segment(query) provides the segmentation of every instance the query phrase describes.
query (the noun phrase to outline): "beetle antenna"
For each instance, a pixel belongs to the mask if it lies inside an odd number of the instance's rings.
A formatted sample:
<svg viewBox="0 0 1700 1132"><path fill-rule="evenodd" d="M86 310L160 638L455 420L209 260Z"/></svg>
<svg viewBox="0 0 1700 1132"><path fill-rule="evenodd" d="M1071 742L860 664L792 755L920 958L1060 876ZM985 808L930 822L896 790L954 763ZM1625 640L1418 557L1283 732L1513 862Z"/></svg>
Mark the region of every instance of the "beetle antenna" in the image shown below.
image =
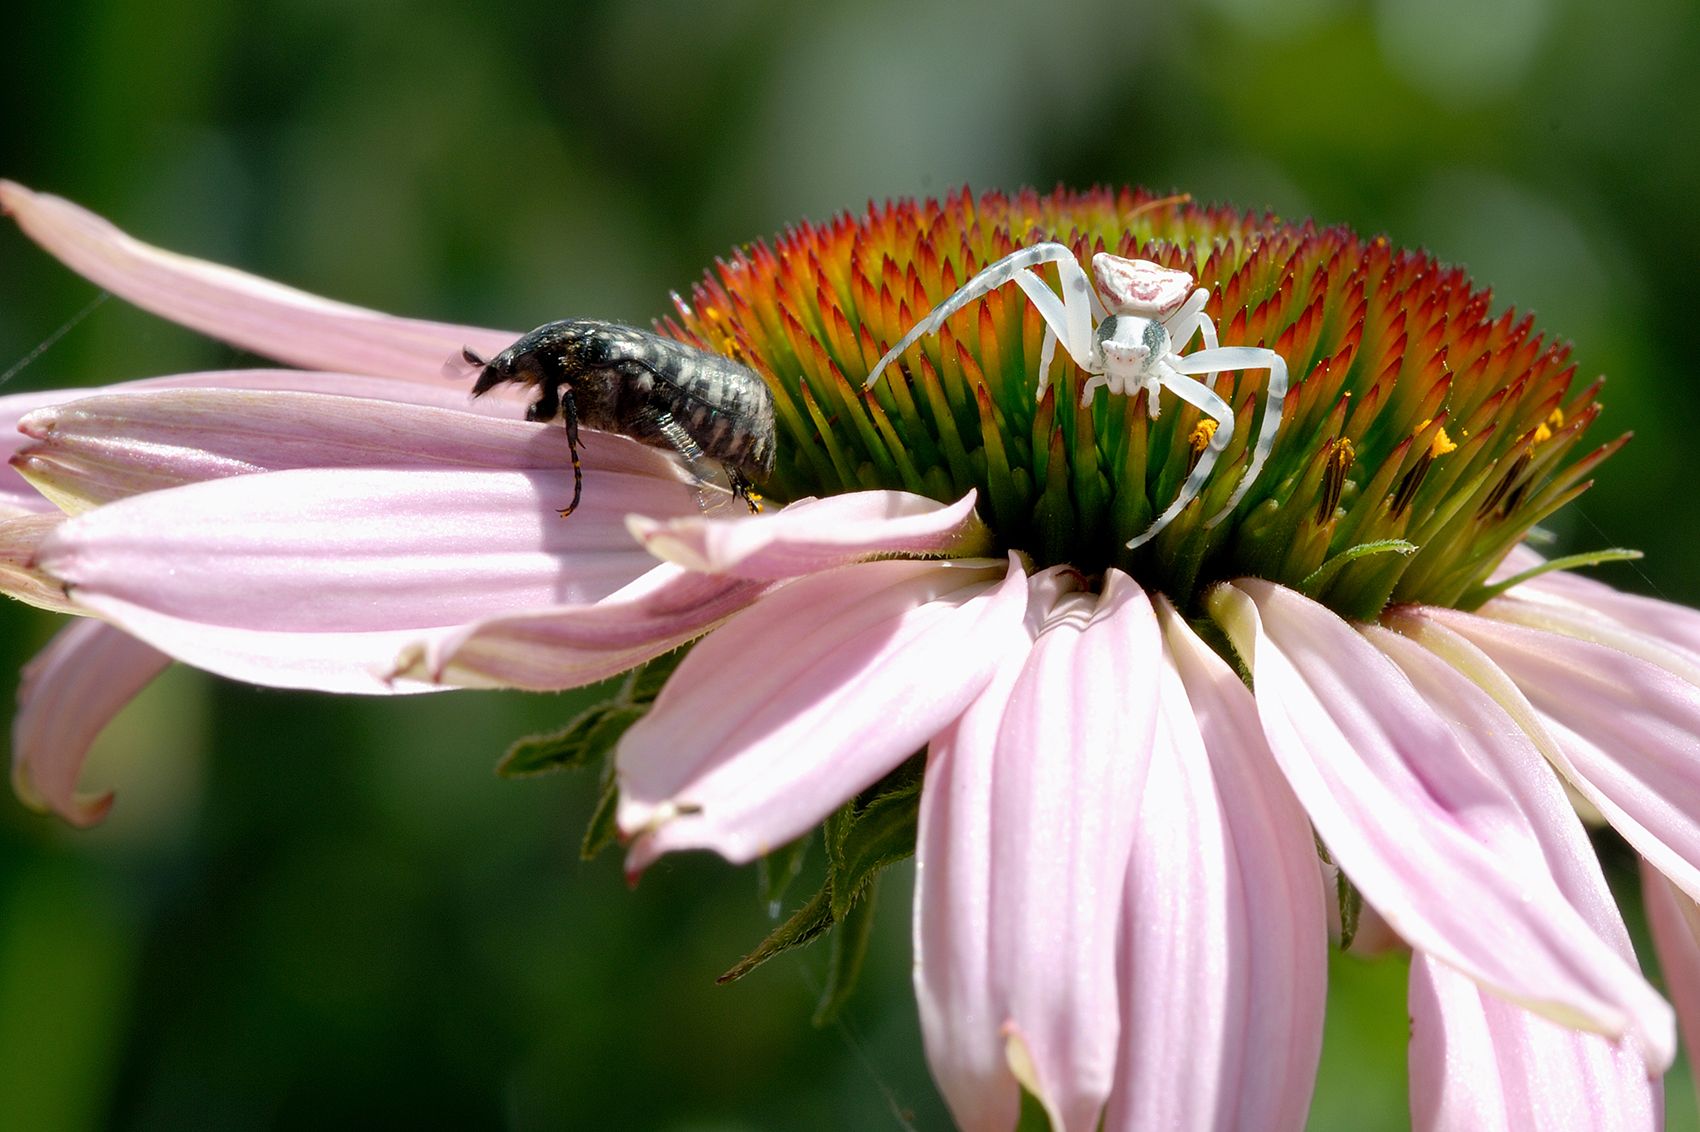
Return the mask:
<svg viewBox="0 0 1700 1132"><path fill-rule="evenodd" d="M486 368L488 362L471 348L463 346L457 355L452 355L446 360L441 368L441 374L445 379L457 381L463 380L473 373Z"/></svg>

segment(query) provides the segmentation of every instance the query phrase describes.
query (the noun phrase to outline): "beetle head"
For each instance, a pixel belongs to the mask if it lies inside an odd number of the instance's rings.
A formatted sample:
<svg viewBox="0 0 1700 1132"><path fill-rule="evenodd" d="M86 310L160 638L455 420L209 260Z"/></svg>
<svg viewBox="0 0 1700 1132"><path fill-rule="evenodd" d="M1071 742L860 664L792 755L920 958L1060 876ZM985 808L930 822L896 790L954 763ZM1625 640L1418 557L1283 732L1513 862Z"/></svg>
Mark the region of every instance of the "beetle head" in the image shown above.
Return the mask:
<svg viewBox="0 0 1700 1132"><path fill-rule="evenodd" d="M574 356L583 336L581 324L573 320L546 324L528 333L486 362L470 350L463 350L463 358L468 365L482 367L473 389L473 395L478 396L503 383L542 385L549 378L551 370L560 370L564 361Z"/></svg>

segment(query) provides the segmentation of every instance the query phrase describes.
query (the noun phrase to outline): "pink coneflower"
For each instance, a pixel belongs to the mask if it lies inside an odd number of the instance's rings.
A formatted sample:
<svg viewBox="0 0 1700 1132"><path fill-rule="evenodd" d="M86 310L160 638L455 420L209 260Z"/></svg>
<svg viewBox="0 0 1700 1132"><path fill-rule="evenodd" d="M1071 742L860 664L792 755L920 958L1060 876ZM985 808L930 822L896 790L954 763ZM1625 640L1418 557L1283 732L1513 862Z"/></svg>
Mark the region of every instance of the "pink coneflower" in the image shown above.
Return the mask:
<svg viewBox="0 0 1700 1132"><path fill-rule="evenodd" d="M0 398L21 431L12 462L67 518L7 484L0 585L24 599L86 615L31 667L14 743L23 794L83 822L105 806L73 793L89 734L169 656L244 680L345 691L586 684L697 641L618 744L618 821L634 872L668 850L707 847L738 863L775 851L826 822L831 879L773 948L811 937L854 914L875 866L916 850L915 986L932 1072L964 1129L1013 1128L1025 1088L1059 1128L1302 1128L1320 1047L1329 928L1366 906L1411 949L1412 1110L1421 1128L1656 1127L1675 1041L1672 1011L1643 978L1567 787L1641 853L1679 1008L1694 1002L1700 871L1700 616L1543 569L1518 543L1615 445L1573 456L1598 407L1566 357L1454 270L1376 240L1130 192L948 198L797 229L719 264L664 329L755 366L774 391L780 444L765 516L698 510L695 490L668 460L618 436L588 439L583 506L565 523L553 516L571 486L561 429L521 423L516 403L471 407L436 374L463 345L487 354L514 337L360 312L136 244L71 205L4 185L0 201L43 246L112 291L228 341L309 369L191 376L47 399ZM1081 406L1082 373L1067 367L1035 401L1042 324L1023 293L1008 287L967 306L865 397L860 384L885 348L986 262L1040 239L1162 262L1205 285L1222 342L1277 350L1294 376L1270 462L1224 522L1209 526L1244 470L1263 373L1220 374L1237 428L1205 493L1151 543L1129 550L1211 441L1196 409L1104 394Z"/></svg>

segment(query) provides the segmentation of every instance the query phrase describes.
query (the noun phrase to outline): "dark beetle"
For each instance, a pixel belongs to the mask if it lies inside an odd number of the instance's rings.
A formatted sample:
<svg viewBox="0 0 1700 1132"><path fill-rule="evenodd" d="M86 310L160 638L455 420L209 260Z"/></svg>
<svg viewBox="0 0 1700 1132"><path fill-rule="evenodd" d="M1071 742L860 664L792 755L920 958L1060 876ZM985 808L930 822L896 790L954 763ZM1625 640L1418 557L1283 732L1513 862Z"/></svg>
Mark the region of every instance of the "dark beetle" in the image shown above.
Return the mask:
<svg viewBox="0 0 1700 1132"><path fill-rule="evenodd" d="M572 502L559 513L565 517L578 506L583 484L577 445L579 426L625 435L647 445L677 451L700 481L710 478L712 460L723 467L732 492L759 511L752 481L772 472L776 431L772 395L764 380L752 370L732 360L647 331L608 322L581 319L552 322L530 332L487 362L469 350L462 351L466 363L483 368L472 391L476 397L505 382L537 386L540 394L527 411L527 419L540 422L564 418L575 476Z"/></svg>

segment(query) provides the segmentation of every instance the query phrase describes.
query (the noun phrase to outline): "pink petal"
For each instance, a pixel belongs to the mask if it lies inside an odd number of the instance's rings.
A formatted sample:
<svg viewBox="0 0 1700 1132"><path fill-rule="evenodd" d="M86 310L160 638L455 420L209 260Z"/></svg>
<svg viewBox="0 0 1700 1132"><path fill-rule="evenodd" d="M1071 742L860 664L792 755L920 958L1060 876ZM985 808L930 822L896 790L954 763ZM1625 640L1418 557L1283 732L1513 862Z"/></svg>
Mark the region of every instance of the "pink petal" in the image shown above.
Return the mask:
<svg viewBox="0 0 1700 1132"><path fill-rule="evenodd" d="M949 507L911 495L892 507L882 497L872 509L861 496L888 493L858 493L806 501L757 517L711 518L697 515L666 521L629 516L627 526L645 532L682 532L705 545L734 544L741 557L731 574L697 574L700 559L689 569L669 563L595 604L562 607L491 619L428 636L404 652L394 665L393 675L455 684L556 690L594 682L648 660L701 635L772 588L772 584L750 576L779 576L781 571L820 572L877 556L921 554L931 557L952 546L959 552L972 548L978 523L971 514L972 498ZM713 531L719 525L731 525L735 536L725 541ZM648 545L652 551L673 536L661 533ZM881 512L898 512L892 519L879 518Z"/></svg>
<svg viewBox="0 0 1700 1132"><path fill-rule="evenodd" d="M929 812L927 869L954 853L989 854L983 875L976 861L949 867L938 886L918 893L918 980L929 1056L949 1096L982 1126L1007 1107L1009 1072L1040 1100L1058 1132L1095 1128L1114 1081L1119 1030L1117 955L1126 870L1157 719L1157 681L1144 677L1160 664L1161 645L1150 601L1131 577L1112 569L1099 597L1073 593L1057 599L1011 687L995 682L962 719L937 739L923 805ZM996 1026L1008 1066L1000 1072L990 1061L986 1029ZM940 844L939 823L967 831L966 843ZM949 971L960 960L986 982L978 988ZM993 1090L986 1109L971 1096L977 1086ZM973 1008L965 1018L955 1007L958 994Z"/></svg>
<svg viewBox="0 0 1700 1132"><path fill-rule="evenodd" d="M1613 1044L1601 1036L1571 1030L1488 994L1464 975L1420 953L1413 956L1410 977L1411 1046L1409 1052L1413 1127L1421 1132L1519 1132L1531 1129L1562 1129L1580 1132L1652 1132L1662 1126L1663 1089L1632 1046Z"/></svg>
<svg viewBox="0 0 1700 1132"><path fill-rule="evenodd" d="M314 392L384 401L427 404L513 419L524 418L521 402L498 389L474 402L466 385L447 383L437 385L386 377L298 370L246 369L190 373L121 383L99 388L70 388L0 396L0 464L9 464L16 452L32 440L17 429L22 418L38 410L100 395L170 389L205 388ZM0 469L0 509L48 512L56 509L8 465Z"/></svg>
<svg viewBox="0 0 1700 1132"><path fill-rule="evenodd" d="M395 317L328 300L222 266L165 251L133 239L103 219L61 198L33 192L12 182L0 181L0 209L13 217L23 232L71 269L142 308L253 352L311 369L347 371L431 382L440 381L444 362L467 346L487 356L512 344L518 334Z"/></svg>
<svg viewBox="0 0 1700 1132"><path fill-rule="evenodd" d="M463 686L514 687L545 691L581 686L618 674L700 636L771 589L770 583L698 574L665 562L601 601L485 620L412 642L395 663L390 676Z"/></svg>
<svg viewBox="0 0 1700 1132"><path fill-rule="evenodd" d="M1615 623L1615 627L1636 636L1662 643L1682 651L1691 659L1700 664L1700 612L1679 604L1622 592L1594 579L1570 571L1554 571L1536 578L1513 589L1509 597L1558 603L1576 623L1602 615ZM1509 601L1490 603L1495 609L1515 605Z"/></svg>
<svg viewBox="0 0 1700 1132"><path fill-rule="evenodd" d="M29 806L54 812L76 826L97 824L111 808L112 794L90 796L77 793L77 783L89 748L108 722L168 665L170 658L110 626L91 619L79 619L66 626L23 670L12 729L14 790Z"/></svg>
<svg viewBox="0 0 1700 1132"><path fill-rule="evenodd" d="M1571 607L1573 612L1585 611L1610 618L1625 630L1685 651L1693 658L1700 659L1700 611L1675 603L1624 592L1578 571L1558 570L1542 574L1512 589L1509 596L1534 601L1548 601ZM1543 564L1545 558L1521 543L1510 552L1489 580L1500 581Z"/></svg>
<svg viewBox="0 0 1700 1132"><path fill-rule="evenodd" d="M1517 543L1506 555L1490 575L1489 582L1500 582L1540 565L1547 560L1526 543Z"/></svg>
<svg viewBox="0 0 1700 1132"><path fill-rule="evenodd" d="M60 584L33 566L40 543L63 522L64 516L55 512L51 514L26 514L0 519L0 593L50 611L65 613L81 612L70 600Z"/></svg>
<svg viewBox="0 0 1700 1132"><path fill-rule="evenodd" d="M1652 1128L1662 1095L1637 1047L1565 1029L1526 1010L1485 994L1458 974L1419 956L1412 969L1411 992L1415 1028L1411 1053L1413 1108L1421 1128L1487 1128L1489 1115L1502 1119L1504 1128L1551 1127ZM1637 963L1628 933L1587 834L1560 783L1532 741L1518 734L1510 741L1472 742L1470 737L1499 734L1506 717L1495 700L1510 684L1478 650L1448 631L1404 610L1389 617L1390 624L1413 639L1370 627L1363 631L1408 674L1419 691L1456 726L1476 764L1497 777L1521 808L1560 889L1590 927L1632 970ZM1642 1018L1637 1027L1651 1049L1675 1052L1669 1007L1638 978L1626 984L1626 1004Z"/></svg>
<svg viewBox="0 0 1700 1132"><path fill-rule="evenodd" d="M1013 557L1003 579L984 559L948 563L895 560L860 564L794 581L743 612L695 647L669 681L651 712L626 732L618 749L621 830L637 839L627 862L634 873L665 852L709 847L734 862L747 861L795 838L925 744L979 692L1017 637L1026 602L1025 577Z"/></svg>
<svg viewBox="0 0 1700 1132"><path fill-rule="evenodd" d="M1013 656L965 711L931 743L921 799L917 837L913 923L914 986L929 1067L958 1127L967 1132L1005 1132L1014 1127L1020 1108L1020 1086L1007 1061L1002 984L994 984L990 962L992 845L997 834L992 818L994 759L997 737L1009 696L1022 668Z"/></svg>
<svg viewBox="0 0 1700 1132"><path fill-rule="evenodd" d="M21 419L19 431L32 440L12 461L38 488L68 510L79 510L127 496L230 475L308 467L454 467L564 470L572 461L565 429L431 406L301 392L218 389L161 389L97 396L37 410ZM585 430L580 445L590 492L601 473L614 471L681 483L688 482L679 467L660 451L619 436Z"/></svg>
<svg viewBox="0 0 1700 1132"><path fill-rule="evenodd" d="M1557 886L1527 817L1512 794L1484 766L1483 742L1527 745L1519 730L1461 676L1446 681L1447 702L1435 706L1384 654L1323 607L1277 585L1247 580L1211 592L1211 609L1253 671L1258 709L1273 752L1335 860L1402 938L1507 997L1573 1026L1617 1036L1631 1033L1661 1070L1672 1053L1668 1030L1657 1023L1658 999L1619 953L1591 930ZM1487 724L1452 724L1464 710ZM1443 677L1424 679L1431 696Z"/></svg>
<svg viewBox="0 0 1700 1132"><path fill-rule="evenodd" d="M1161 716L1129 871L1122 978L1123 1039L1120 1066L1105 1129L1302 1129L1306 1119L1321 1048L1327 972L1326 900L1314 840L1304 812L1281 776L1262 733L1252 696L1234 672L1202 642L1165 600L1157 606L1167 643L1158 698Z"/></svg>
<svg viewBox="0 0 1700 1132"><path fill-rule="evenodd" d="M972 557L990 552L990 534L974 513L975 493L971 492L956 503L946 506L926 497L898 491L865 491L819 499L799 500L772 514L731 518L686 517L665 522L636 517L629 521L633 535L655 556L701 573L730 573L745 578L775 580L804 575L870 552L933 557Z"/></svg>
<svg viewBox="0 0 1700 1132"><path fill-rule="evenodd" d="M1640 866L1644 904L1665 985L1674 1005L1691 1066L1700 1047L1700 907L1643 859Z"/></svg>
<svg viewBox="0 0 1700 1132"><path fill-rule="evenodd" d="M1545 603L1501 599L1482 607L1491 617L1424 608L1419 615L1468 639L1510 678L1535 711L1518 722L1569 781L1650 862L1692 896L1700 896L1700 693L1695 666L1684 654L1595 618L1569 614ZM1512 696L1500 695L1501 703L1515 703ZM1522 625L1502 619L1514 616Z"/></svg>
<svg viewBox="0 0 1700 1132"><path fill-rule="evenodd" d="M36 409L75 396L73 391L58 390L49 392L16 394L0 397L0 466L0 485L0 507L6 517L27 513L52 513L57 509L42 496L9 465L14 453L28 440L16 430L18 422L26 414Z"/></svg>
<svg viewBox="0 0 1700 1132"><path fill-rule="evenodd" d="M1387 628L1364 627L1364 634L1399 665L1420 693L1457 728L1463 750L1480 770L1494 778L1514 801L1561 891L1601 938L1629 963L1636 962L1632 944L1590 839L1562 783L1541 751L1541 736L1526 734L1520 726L1533 716L1508 678L1488 657L1462 637L1424 615L1429 611L1415 606L1393 610L1386 619ZM1494 743L1480 741L1483 735L1495 736Z"/></svg>
<svg viewBox="0 0 1700 1132"><path fill-rule="evenodd" d="M628 509L682 512L696 507L693 491L649 477L607 473L588 483L581 508L565 521L553 509L570 496L570 472L308 469L214 480L121 500L67 521L41 545L37 565L74 588L74 601L188 663L236 678L274 685L374 692L393 691L382 682L400 651L430 632L517 611L596 601L651 569L654 561L630 541L623 522Z"/></svg>

